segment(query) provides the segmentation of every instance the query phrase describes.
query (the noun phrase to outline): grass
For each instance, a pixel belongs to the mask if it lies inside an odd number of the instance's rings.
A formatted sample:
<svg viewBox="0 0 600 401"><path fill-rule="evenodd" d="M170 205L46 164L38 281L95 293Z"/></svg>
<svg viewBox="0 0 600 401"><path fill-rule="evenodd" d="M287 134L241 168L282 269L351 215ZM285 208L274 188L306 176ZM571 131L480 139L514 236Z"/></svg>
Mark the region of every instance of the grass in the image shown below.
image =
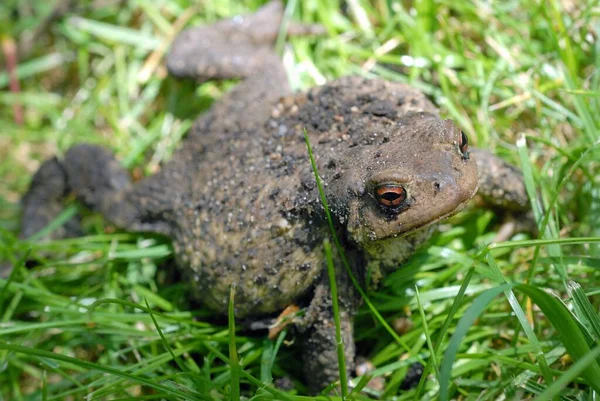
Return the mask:
<svg viewBox="0 0 600 401"><path fill-rule="evenodd" d="M494 212L472 207L452 219L411 261L386 279L384 287L368 293L370 305L383 320L374 318L369 307L363 307L356 321L357 352L375 364L371 376L386 378L382 388L364 390L385 399L593 399L598 396L600 269L600 119L598 31L600 8L595 2L514 0L490 2L352 0L348 1L298 0L293 18L322 23L331 35L317 39L292 39L282 49L292 86L299 90L343 75L358 74L411 83L433 98L444 116L454 119L478 146L490 149L523 168L539 230L539 240L520 233L507 242L490 245L500 219ZM298 353L281 334L276 343L235 326L233 321L215 321L203 307L190 304L170 269L171 249L164 239L119 232L95 215L85 215L86 237L50 242L18 241L18 202L39 162L82 141L107 145L136 176L151 174L170 157L196 116L231 85L209 82L199 87L167 77L161 60L171 38L182 25L205 23L258 7L260 1L208 1L194 7L189 0L79 2L76 9L47 24L45 20L55 2L7 0L0 5L0 35L5 63L10 45L26 42L27 34L47 25L17 62L20 89L12 89L7 71L0 71L0 260L16 266L9 279L0 279L0 400L118 399L123 400L162 399L308 399L297 365ZM408 365L417 359L426 363L427 376L413 390L399 390ZM399 317L409 318L414 328L392 336L386 329ZM270 385L270 378L280 384L291 379L290 390ZM57 224L76 210L69 206ZM363 399L368 396L350 391L350 398Z"/></svg>

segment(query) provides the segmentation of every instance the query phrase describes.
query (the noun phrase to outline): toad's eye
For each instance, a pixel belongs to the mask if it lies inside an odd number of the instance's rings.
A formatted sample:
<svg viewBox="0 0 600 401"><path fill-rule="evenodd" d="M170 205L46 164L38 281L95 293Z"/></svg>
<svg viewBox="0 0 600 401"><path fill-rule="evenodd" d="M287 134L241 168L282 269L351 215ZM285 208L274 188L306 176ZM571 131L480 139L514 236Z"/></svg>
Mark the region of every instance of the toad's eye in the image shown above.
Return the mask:
<svg viewBox="0 0 600 401"><path fill-rule="evenodd" d="M376 198L380 205L384 206L388 208L396 208L402 205L405 201L407 197L407 193L405 188L399 184L391 183L387 183L379 185L375 188L375 192Z"/></svg>
<svg viewBox="0 0 600 401"><path fill-rule="evenodd" d="M459 149L462 154L463 159L468 160L469 158L468 143L468 139L464 131L460 131L459 145Z"/></svg>

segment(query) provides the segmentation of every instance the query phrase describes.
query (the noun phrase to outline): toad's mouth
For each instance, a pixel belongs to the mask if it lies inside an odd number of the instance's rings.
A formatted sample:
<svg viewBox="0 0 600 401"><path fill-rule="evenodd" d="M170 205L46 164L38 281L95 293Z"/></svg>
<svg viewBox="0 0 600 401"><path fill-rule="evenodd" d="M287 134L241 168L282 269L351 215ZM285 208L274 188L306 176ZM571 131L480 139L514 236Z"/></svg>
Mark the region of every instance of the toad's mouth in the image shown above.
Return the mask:
<svg viewBox="0 0 600 401"><path fill-rule="evenodd" d="M453 202L449 202L447 207L437 208L429 208L416 211L408 210L394 218L388 219L384 221L379 220L378 224L374 225L367 222L368 220L373 221L373 215L366 216L356 210L357 213L355 223L349 222L348 229L351 238L357 243L372 243L392 238L401 238L425 229L456 214L466 207L478 190L477 185L471 192ZM437 209L438 213L432 213Z"/></svg>
<svg viewBox="0 0 600 401"><path fill-rule="evenodd" d="M428 221L423 224L407 229L402 235L408 235L415 232L428 227L448 218L458 213L463 210L470 201L477 191L477 187L472 195L453 209L444 214L442 214Z"/></svg>

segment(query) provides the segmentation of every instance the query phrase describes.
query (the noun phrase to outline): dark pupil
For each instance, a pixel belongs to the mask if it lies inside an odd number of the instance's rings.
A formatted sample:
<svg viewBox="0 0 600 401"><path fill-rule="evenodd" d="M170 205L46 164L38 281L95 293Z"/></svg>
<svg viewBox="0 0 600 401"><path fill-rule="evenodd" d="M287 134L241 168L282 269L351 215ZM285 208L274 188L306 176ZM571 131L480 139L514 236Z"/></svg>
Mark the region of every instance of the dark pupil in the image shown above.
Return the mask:
<svg viewBox="0 0 600 401"><path fill-rule="evenodd" d="M394 192L387 192L383 194L382 193L381 198L384 199L384 200L392 202L400 198L402 196L398 193Z"/></svg>

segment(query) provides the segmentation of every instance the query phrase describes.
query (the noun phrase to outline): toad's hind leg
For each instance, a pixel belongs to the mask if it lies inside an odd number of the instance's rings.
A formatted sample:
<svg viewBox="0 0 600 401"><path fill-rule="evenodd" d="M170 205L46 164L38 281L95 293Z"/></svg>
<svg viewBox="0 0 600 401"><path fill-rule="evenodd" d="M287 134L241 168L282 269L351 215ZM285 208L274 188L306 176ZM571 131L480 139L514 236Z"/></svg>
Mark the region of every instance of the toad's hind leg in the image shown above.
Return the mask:
<svg viewBox="0 0 600 401"><path fill-rule="evenodd" d="M252 125L252 119L263 113L265 105L273 104L279 97L289 95L291 91L283 64L273 48L278 35L283 16L283 6L280 0L275 0L260 8L256 13L219 21L211 25L195 27L182 32L174 42L167 57L167 67L170 73L175 76L203 81L214 79L242 79L243 81L217 101L209 111L200 117L192 133L205 130L207 125L216 122L226 128L230 127L234 130L239 127L246 129ZM323 34L322 26L290 22L286 33L291 36Z"/></svg>
<svg viewBox="0 0 600 401"><path fill-rule="evenodd" d="M62 209L66 197L72 194L81 202L92 210L100 213L110 221L120 227L136 231L150 231L168 234L166 227L162 227L160 216L148 216L159 209L154 204L158 200L146 199L140 195L138 188L132 185L128 172L121 167L110 151L96 145L82 144L69 149L62 161L56 158L46 161L35 174L29 189L23 200L23 208L21 237L27 238L39 231L50 223ZM54 234L54 237L60 237L70 234L63 231Z"/></svg>
<svg viewBox="0 0 600 401"><path fill-rule="evenodd" d="M281 70L281 63L274 52L273 48L280 30L283 14L283 6L281 1L275 0L270 2L251 15L245 15L219 21L214 24L196 27L183 31L175 40L167 57L167 66L170 73L175 76L201 80L217 79L248 78L256 75L263 69ZM286 33L291 36L317 35L325 33L323 27L319 25L305 24L290 21ZM276 57L271 60L270 56Z"/></svg>

